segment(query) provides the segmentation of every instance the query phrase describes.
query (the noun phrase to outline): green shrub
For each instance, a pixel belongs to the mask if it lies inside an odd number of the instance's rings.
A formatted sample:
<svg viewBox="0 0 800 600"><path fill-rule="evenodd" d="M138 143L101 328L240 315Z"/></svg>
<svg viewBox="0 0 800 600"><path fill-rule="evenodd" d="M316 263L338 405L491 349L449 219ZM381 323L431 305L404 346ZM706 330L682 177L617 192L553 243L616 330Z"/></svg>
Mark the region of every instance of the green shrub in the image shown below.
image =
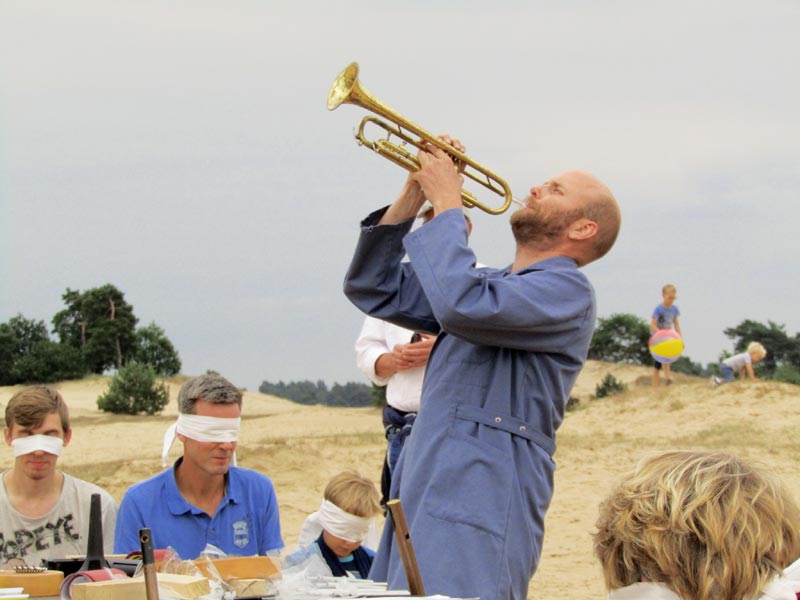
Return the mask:
<svg viewBox="0 0 800 600"><path fill-rule="evenodd" d="M379 408L385 407L387 403L386 398L386 386L379 386L373 383L370 390L370 396L373 406Z"/></svg>
<svg viewBox="0 0 800 600"><path fill-rule="evenodd" d="M773 377L774 380L797 385L800 385L800 369L790 364L782 364L776 368Z"/></svg>
<svg viewBox="0 0 800 600"><path fill-rule="evenodd" d="M696 363L686 356L681 356L671 364L671 371L696 376L702 376L704 373L703 367L700 363Z"/></svg>
<svg viewBox="0 0 800 600"><path fill-rule="evenodd" d="M7 376L11 377L14 383L45 383L69 379L81 379L85 373L80 352L72 347L49 340L43 340L33 344L29 351L17 356L15 361Z"/></svg>
<svg viewBox="0 0 800 600"><path fill-rule="evenodd" d="M169 394L165 384L156 382L156 372L151 366L133 362L124 367L114 376L106 393L98 397L97 404L100 410L117 414L123 414L136 415L142 413L150 415L160 413L169 401Z"/></svg>
<svg viewBox="0 0 800 600"><path fill-rule="evenodd" d="M565 409L566 412L570 412L579 408L580 402L579 398L571 396L568 399Z"/></svg>
<svg viewBox="0 0 800 600"><path fill-rule="evenodd" d="M589 359L633 364L648 365L652 364L652 359L648 349L648 343L650 332L647 322L634 314L618 313L606 318L599 318L589 348L588 355Z"/></svg>
<svg viewBox="0 0 800 600"><path fill-rule="evenodd" d="M597 385L594 397L597 398L602 398L624 392L627 387L610 373L608 373L601 383Z"/></svg>

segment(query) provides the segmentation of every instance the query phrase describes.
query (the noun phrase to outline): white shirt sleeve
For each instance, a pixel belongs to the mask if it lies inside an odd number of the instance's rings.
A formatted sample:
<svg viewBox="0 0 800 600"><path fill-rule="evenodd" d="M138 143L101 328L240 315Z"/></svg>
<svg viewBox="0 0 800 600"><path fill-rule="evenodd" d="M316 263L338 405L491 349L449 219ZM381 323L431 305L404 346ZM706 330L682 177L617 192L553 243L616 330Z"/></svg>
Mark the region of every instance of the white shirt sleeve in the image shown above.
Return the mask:
<svg viewBox="0 0 800 600"><path fill-rule="evenodd" d="M358 367L376 386L386 386L390 378L380 378L375 371L375 364L378 358L383 354L391 352L386 335L386 323L382 320L367 316L364 322L358 338L355 343L356 363Z"/></svg>

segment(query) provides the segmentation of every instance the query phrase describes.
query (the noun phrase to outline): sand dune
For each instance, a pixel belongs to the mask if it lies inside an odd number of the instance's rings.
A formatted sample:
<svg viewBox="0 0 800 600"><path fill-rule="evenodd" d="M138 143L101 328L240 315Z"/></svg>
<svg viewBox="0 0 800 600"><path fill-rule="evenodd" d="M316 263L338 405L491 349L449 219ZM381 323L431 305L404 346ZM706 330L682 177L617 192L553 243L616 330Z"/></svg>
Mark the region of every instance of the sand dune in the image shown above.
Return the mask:
<svg viewBox="0 0 800 600"><path fill-rule="evenodd" d="M600 573L592 555L590 536L598 504L614 481L647 451L672 448L708 448L729 451L764 464L776 471L796 497L800 498L800 387L768 382L739 382L712 389L705 380L680 376L673 386L651 389L649 368L588 362L572 393L580 400L578 408L568 414L559 432L555 497L549 512L541 565L532 582L529 597L538 600L605 596ZM384 444L378 409L337 409L304 406L250 391L245 396L244 420L238 455L240 465L266 473L273 479L279 498L285 541L292 546L304 517L318 507L326 480L341 469L355 467L378 482ZM163 433L177 412L175 400L182 378L168 380L172 402L160 417L122 417L98 412L95 401L108 385L108 377L95 377L57 385L70 405L75 433L61 460L62 469L105 487L118 501L130 484L161 471L160 453ZM624 394L598 400L589 399L608 372L628 385ZM0 386L0 403L2 407L17 388ZM12 460L10 450L0 455L0 468L8 468ZM177 457L180 451L177 443L170 456Z"/></svg>

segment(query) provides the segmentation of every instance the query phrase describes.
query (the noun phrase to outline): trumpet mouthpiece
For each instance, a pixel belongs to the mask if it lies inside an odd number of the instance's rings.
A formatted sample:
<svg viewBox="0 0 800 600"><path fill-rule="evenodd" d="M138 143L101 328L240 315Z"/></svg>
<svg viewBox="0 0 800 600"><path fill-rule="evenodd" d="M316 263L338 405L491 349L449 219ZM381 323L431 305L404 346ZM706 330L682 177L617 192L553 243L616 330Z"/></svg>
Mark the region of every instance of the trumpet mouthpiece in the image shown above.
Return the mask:
<svg viewBox="0 0 800 600"><path fill-rule="evenodd" d="M512 197L511 201L516 204L523 208L527 208L528 206L524 202Z"/></svg>

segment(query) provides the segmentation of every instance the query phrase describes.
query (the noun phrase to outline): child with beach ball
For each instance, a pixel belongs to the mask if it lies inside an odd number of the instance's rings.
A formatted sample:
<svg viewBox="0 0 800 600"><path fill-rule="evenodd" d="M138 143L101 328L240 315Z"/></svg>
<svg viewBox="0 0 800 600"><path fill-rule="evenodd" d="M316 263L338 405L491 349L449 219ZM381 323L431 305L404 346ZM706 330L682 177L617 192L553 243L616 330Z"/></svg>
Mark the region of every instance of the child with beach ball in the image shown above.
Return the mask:
<svg viewBox="0 0 800 600"><path fill-rule="evenodd" d="M680 314L678 308L674 303L677 293L675 284L665 284L662 289L662 301L653 311L650 323L650 330L652 334L649 344L650 351L654 358L653 387L659 386L660 374L663 370L667 386L672 383L670 364L679 357L683 350L682 334L678 318Z"/></svg>

